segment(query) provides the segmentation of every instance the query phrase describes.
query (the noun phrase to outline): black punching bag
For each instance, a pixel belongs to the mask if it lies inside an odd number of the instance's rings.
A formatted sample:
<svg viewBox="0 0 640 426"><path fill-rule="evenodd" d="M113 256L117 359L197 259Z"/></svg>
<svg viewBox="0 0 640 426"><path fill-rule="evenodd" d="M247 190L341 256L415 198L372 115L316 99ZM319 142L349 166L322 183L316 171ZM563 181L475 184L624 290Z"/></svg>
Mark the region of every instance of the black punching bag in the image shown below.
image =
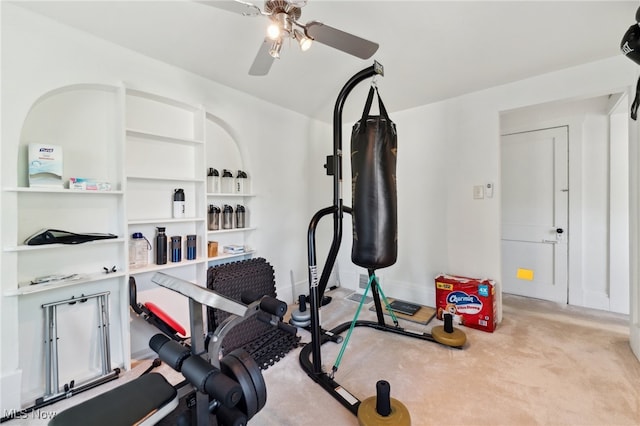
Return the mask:
<svg viewBox="0 0 640 426"><path fill-rule="evenodd" d="M383 268L395 264L397 257L397 205L396 172L397 136L395 124L390 120L376 87L380 116L369 116L374 94L373 85L369 92L361 120L353 126L351 140L352 200L353 244L351 257L354 264L369 269Z"/></svg>

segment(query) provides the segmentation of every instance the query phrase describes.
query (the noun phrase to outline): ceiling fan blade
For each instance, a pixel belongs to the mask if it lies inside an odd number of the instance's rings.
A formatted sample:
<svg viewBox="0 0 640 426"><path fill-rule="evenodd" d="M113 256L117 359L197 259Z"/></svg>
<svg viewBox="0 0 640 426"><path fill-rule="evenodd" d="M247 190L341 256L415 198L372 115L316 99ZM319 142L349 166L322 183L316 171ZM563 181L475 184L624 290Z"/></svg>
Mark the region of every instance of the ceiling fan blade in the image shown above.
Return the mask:
<svg viewBox="0 0 640 426"><path fill-rule="evenodd" d="M234 0L214 1L208 0L210 1L196 1L197 3L201 3L210 6L236 13L240 14L244 16L257 16L262 14L260 8L253 4L245 1L239 0Z"/></svg>
<svg viewBox="0 0 640 426"><path fill-rule="evenodd" d="M249 71L249 75L256 76L263 76L268 74L273 63L274 59L269 52L271 45L273 42L267 38L265 38L251 66Z"/></svg>
<svg viewBox="0 0 640 426"><path fill-rule="evenodd" d="M369 59L379 48L378 44L359 37L334 28L316 21L311 21L305 27L307 35L316 41L342 51L358 57L362 59Z"/></svg>

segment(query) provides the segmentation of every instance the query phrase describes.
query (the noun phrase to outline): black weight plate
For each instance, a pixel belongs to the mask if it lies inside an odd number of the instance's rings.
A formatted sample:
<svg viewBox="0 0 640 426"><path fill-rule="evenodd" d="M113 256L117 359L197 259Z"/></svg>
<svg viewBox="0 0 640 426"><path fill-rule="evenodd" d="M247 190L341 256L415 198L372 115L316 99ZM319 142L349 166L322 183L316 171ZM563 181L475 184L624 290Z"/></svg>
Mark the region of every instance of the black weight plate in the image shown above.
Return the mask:
<svg viewBox="0 0 640 426"><path fill-rule="evenodd" d="M230 354L236 357L243 365L251 376L257 396L258 404L258 412L265 406L267 398L267 391L265 382L260 368L256 362L246 350L238 348L230 353Z"/></svg>
<svg viewBox="0 0 640 426"><path fill-rule="evenodd" d="M222 373L235 380L240 384L243 392L243 396L236 406L241 411L250 419L258 412L258 398L257 393L250 375L242 363L235 357L229 354L220 360L220 369Z"/></svg>

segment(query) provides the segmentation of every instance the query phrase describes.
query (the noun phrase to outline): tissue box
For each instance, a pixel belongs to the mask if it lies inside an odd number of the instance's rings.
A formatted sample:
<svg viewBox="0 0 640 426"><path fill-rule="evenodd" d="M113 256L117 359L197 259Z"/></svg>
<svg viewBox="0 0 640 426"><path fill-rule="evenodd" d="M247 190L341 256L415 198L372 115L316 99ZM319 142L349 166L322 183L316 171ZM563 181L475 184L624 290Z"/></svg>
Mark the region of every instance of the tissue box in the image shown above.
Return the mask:
<svg viewBox="0 0 640 426"><path fill-rule="evenodd" d="M62 176L63 172L63 156L61 146L32 143L28 145L28 165L29 187L50 187L63 188Z"/></svg>
<svg viewBox="0 0 640 426"><path fill-rule="evenodd" d="M494 280L471 278L445 274L435 277L437 318L442 319L444 313L452 313L454 323L489 332L494 332L496 325L496 309L495 284Z"/></svg>

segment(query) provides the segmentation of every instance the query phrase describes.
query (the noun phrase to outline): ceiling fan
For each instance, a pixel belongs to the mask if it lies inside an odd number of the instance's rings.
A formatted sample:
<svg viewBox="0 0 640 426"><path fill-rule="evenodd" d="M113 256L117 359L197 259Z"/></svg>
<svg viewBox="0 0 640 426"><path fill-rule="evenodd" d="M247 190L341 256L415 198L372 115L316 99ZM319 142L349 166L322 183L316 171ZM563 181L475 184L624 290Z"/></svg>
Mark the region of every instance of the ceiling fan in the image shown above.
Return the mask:
<svg viewBox="0 0 640 426"><path fill-rule="evenodd" d="M233 1L203 1L200 2L246 16L265 16L269 18L270 23L267 29L267 35L260 48L249 71L249 75L260 76L268 74L274 60L279 58L284 39L295 40L303 51L308 50L315 41L363 59L369 59L377 50L379 45L375 43L316 21L312 21L305 24L299 22L302 7L306 5L306 0L266 0L263 9L249 2L238 0Z"/></svg>

